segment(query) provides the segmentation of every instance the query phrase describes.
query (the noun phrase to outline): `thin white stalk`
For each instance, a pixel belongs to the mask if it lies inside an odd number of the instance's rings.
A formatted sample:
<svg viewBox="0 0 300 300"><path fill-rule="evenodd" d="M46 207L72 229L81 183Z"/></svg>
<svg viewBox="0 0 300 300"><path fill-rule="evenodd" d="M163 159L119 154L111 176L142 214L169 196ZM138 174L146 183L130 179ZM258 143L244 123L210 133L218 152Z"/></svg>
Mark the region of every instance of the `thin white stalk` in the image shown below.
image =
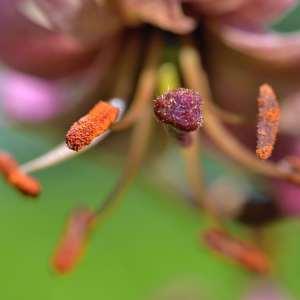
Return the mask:
<svg viewBox="0 0 300 300"><path fill-rule="evenodd" d="M83 153L97 144L106 138L110 134L111 130L109 129L99 136L88 146L81 150L77 152L69 149L64 142L58 145L54 148L48 152L20 166L20 169L25 173L30 173L38 171L56 165L77 155ZM125 106L125 101L119 98L114 98L109 101L109 103L119 109L119 113L117 121L121 119L124 113L126 105Z"/></svg>

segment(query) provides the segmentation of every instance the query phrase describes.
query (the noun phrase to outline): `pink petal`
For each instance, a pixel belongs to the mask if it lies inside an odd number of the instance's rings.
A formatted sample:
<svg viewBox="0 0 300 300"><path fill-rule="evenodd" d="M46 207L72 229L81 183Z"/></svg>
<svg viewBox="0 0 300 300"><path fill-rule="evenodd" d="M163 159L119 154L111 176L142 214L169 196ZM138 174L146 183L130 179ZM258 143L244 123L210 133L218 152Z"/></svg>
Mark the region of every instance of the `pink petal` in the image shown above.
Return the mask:
<svg viewBox="0 0 300 300"><path fill-rule="evenodd" d="M123 0L119 1L125 20L130 24L136 24L140 22L146 22L160 27L167 30L182 34L187 33L191 31L196 27L196 23L192 18L185 15L182 9L182 0Z"/></svg>
<svg viewBox="0 0 300 300"><path fill-rule="evenodd" d="M274 194L276 198L279 207L283 214L287 216L300 216L300 187L283 181L279 181L275 180L273 186ZM288 153L284 153L287 155L300 156L300 140L296 140L291 138L289 143L287 145L289 149L288 149Z"/></svg>
<svg viewBox="0 0 300 300"><path fill-rule="evenodd" d="M188 1L195 9L202 13L212 15L219 15L227 13L234 11L239 8L242 4L246 3L250 0L224 0L220 1L210 0L190 0L192 1Z"/></svg>
<svg viewBox="0 0 300 300"><path fill-rule="evenodd" d="M261 25L267 24L273 21L282 16L286 11L294 6L298 2L295 0L247 0L244 4L239 7L234 11L224 16L223 20L227 23L236 25L257 27Z"/></svg>
<svg viewBox="0 0 300 300"><path fill-rule="evenodd" d="M85 43L93 43L113 35L121 29L122 25L121 19L105 1L85 0L28 0L34 4L35 9L44 15L47 19L52 27L56 30L67 33L75 37Z"/></svg>
<svg viewBox="0 0 300 300"><path fill-rule="evenodd" d="M19 121L39 121L51 118L52 117L61 111L64 103L64 95L63 91L57 83L53 81L40 79L36 77L28 76L24 74L13 72L6 72L1 82L2 90L1 88L4 109L8 114L11 117Z"/></svg>
<svg viewBox="0 0 300 300"><path fill-rule="evenodd" d="M268 32L257 32L244 30L229 26L224 26L219 28L219 32L227 45L251 56L265 61L270 63L286 65L294 65L300 63L300 33L283 34Z"/></svg>
<svg viewBox="0 0 300 300"><path fill-rule="evenodd" d="M280 127L280 131L286 134L292 135L296 137L300 137L300 124L299 120L300 110L300 92L297 92L286 98L284 102L281 105L281 114Z"/></svg>
<svg viewBox="0 0 300 300"><path fill-rule="evenodd" d="M82 39L76 34L76 29L72 34L68 34L60 30L54 30L43 27L35 23L31 20L22 12L20 3L24 5L25 1L10 0L1 0L0 21L1 34L0 37L0 56L1 60L19 70L43 76L52 77L58 77L65 76L89 66L95 58L98 50L100 46L106 47L109 40L105 40L102 44L96 43L83 43ZM103 24L99 23L99 28L104 28ZM99 22L103 19L99 18Z"/></svg>

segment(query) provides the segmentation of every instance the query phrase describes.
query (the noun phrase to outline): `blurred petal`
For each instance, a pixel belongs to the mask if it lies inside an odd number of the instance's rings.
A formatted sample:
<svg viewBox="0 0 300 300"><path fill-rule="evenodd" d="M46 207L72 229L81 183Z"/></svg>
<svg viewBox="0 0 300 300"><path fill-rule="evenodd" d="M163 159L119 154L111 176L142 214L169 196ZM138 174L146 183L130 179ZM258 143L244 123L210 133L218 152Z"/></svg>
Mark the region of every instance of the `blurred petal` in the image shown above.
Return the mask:
<svg viewBox="0 0 300 300"><path fill-rule="evenodd" d="M147 22L160 27L167 30L178 33L183 34L191 31L196 27L196 22L192 18L185 15L182 9L182 0L142 0L144 1L136 0L120 0L119 3L120 6L125 18L129 24L136 24L140 22Z"/></svg>
<svg viewBox="0 0 300 300"><path fill-rule="evenodd" d="M290 298L285 295L274 283L267 281L261 281L253 287L252 288L245 297L241 299L248 300L289 300Z"/></svg>
<svg viewBox="0 0 300 300"><path fill-rule="evenodd" d="M41 121L52 117L56 114L61 111L64 103L64 93L60 86L53 81L40 79L36 77L28 76L24 74L13 72L7 72L1 81L2 89L1 91L3 100L4 109L9 116L20 121Z"/></svg>
<svg viewBox="0 0 300 300"><path fill-rule="evenodd" d="M300 110L300 92L298 92L290 96L282 103L281 108L281 114L280 129L282 133L293 135L293 136L300 137L300 124L299 120Z"/></svg>
<svg viewBox="0 0 300 300"><path fill-rule="evenodd" d="M205 13L206 14L217 14L217 15L231 12L237 9L243 4L249 2L249 0L225 0L221 1L209 0L191 0L190 2L193 7L198 10Z"/></svg>
<svg viewBox="0 0 300 300"><path fill-rule="evenodd" d="M300 33L284 34L269 32L257 32L240 29L230 26L224 26L219 28L219 32L223 38L226 44L256 58L263 60L270 63L286 65L294 65L300 63Z"/></svg>
<svg viewBox="0 0 300 300"><path fill-rule="evenodd" d="M106 44L102 43L86 44L80 39L75 36L56 30L51 30L41 26L29 18L22 10L20 3L24 6L25 1L16 1L2 0L0 14L0 28L2 29L0 37L0 58L6 63L22 71L44 76L53 77L57 77L64 76L87 67L92 63L100 46L107 46L108 41L105 40ZM98 27L105 27L101 22ZM78 23L82 20L78 18Z"/></svg>
<svg viewBox="0 0 300 300"><path fill-rule="evenodd" d="M120 30L122 26L121 19L105 1L83 0L26 0L22 7L24 12L30 19L35 20L35 15L43 16L46 24L51 28L63 32L65 32L79 39L85 43L91 43L110 36L114 34ZM33 10L35 13L31 14Z"/></svg>
<svg viewBox="0 0 300 300"><path fill-rule="evenodd" d="M281 211L285 216L298 216L299 218L300 212L300 190L299 186L292 185L285 182L279 182L281 183L276 183L277 197L278 204Z"/></svg>
<svg viewBox="0 0 300 300"><path fill-rule="evenodd" d="M119 41L114 41L109 48L104 49L99 52L92 65L88 68L81 72L63 79L56 80L52 79L45 79L29 75L24 73L4 71L1 80L0 93L4 108L9 115L11 117L18 121L35 122L51 118L71 107L79 101L83 101L91 92L98 88L101 81L104 78L119 52Z"/></svg>
<svg viewBox="0 0 300 300"><path fill-rule="evenodd" d="M223 20L230 24L259 27L257 26L261 25L266 24L275 20L280 17L289 9L294 6L298 2L295 0L246 0L244 4L239 7L234 11L224 16Z"/></svg>
<svg viewBox="0 0 300 300"><path fill-rule="evenodd" d="M274 190L274 194L276 198L279 207L282 213L287 216L300 216L300 187L286 182L280 181L275 181L273 185ZM288 151L287 155L295 156L300 158L300 140L296 140L291 138L288 144Z"/></svg>

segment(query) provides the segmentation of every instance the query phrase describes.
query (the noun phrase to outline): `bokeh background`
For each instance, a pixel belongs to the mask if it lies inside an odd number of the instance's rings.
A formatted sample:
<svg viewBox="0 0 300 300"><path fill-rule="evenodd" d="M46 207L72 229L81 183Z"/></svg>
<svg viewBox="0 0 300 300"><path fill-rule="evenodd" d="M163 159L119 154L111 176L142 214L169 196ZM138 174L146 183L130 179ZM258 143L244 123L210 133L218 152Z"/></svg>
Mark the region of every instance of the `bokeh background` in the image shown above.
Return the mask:
<svg viewBox="0 0 300 300"><path fill-rule="evenodd" d="M201 242L200 232L209 226L207 218L196 211L178 190L184 190L184 181L180 182L180 176L183 172L183 166L178 156L178 150L170 149L158 158L154 159L154 164L145 164L140 176L136 178L124 197L122 206L109 221L99 227L92 238L86 255L74 272L65 276L56 275L49 263L66 218L73 207L83 204L94 205L105 198L119 175L126 153L128 136L124 134L117 134L99 147L60 165L37 173L36 177L42 181L44 191L38 200L29 200L8 187L1 179L0 184L0 298L10 300L30 299L57 300L101 299L110 300L150 300L161 299L184 300L209 299L214 300L255 299L300 299L299 273L300 269L300 221L296 218L286 218L269 224L263 231L268 238L270 251L275 270L270 279L262 279L215 255ZM34 125L20 122L8 117L2 109L0 124L0 147L14 154L20 162L24 162L48 150L62 140L65 131L74 118L72 114L61 115L55 119ZM300 30L300 8L297 8L273 27L274 30L288 32ZM229 164L216 164L209 153L205 153L205 171L212 176L235 173ZM235 221L231 224L233 232L238 232L241 236L249 234L249 229L240 222ZM269 281L262 294L249 296L260 283ZM157 148L152 155L157 155Z"/></svg>

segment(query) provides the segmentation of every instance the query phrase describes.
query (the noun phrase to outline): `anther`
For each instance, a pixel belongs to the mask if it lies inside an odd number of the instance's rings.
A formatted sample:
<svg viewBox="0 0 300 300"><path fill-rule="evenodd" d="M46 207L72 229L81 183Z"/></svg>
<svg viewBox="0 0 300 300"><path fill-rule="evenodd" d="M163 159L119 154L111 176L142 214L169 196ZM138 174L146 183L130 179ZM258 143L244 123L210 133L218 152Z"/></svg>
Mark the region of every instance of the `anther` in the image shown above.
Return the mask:
<svg viewBox="0 0 300 300"><path fill-rule="evenodd" d="M244 267L250 271L262 274L268 273L270 269L270 264L269 260L265 254L258 248L249 242L243 241L237 238L230 235L226 232L222 230L216 229L210 229L203 234L203 239L207 246L216 252L230 259Z"/></svg>
<svg viewBox="0 0 300 300"><path fill-rule="evenodd" d="M40 183L34 178L21 171L17 162L10 154L1 151L0 156L0 170L4 177L10 185L14 187L18 190L25 195L33 197L37 197L40 193L41 189Z"/></svg>
<svg viewBox="0 0 300 300"><path fill-rule="evenodd" d="M186 146L190 144L192 140L188 133L196 130L203 125L203 121L202 100L200 95L196 92L192 90L183 88L178 88L174 90L169 91L160 96L155 100L153 105L155 114L158 120L163 123L169 126L170 132L177 137L178 141L183 145Z"/></svg>
<svg viewBox="0 0 300 300"><path fill-rule="evenodd" d="M18 165L15 159L9 154L5 152L1 152L0 155L0 171L3 175L3 176L7 177L10 172L16 169Z"/></svg>
<svg viewBox="0 0 300 300"><path fill-rule="evenodd" d="M72 125L68 132L66 136L66 144L71 150L78 151L91 144L93 140L103 133L108 130L113 123L117 120L119 112L118 108L106 102L101 101L93 107L88 113Z"/></svg>
<svg viewBox="0 0 300 300"><path fill-rule="evenodd" d="M257 135L257 141L256 154L258 158L263 159L268 159L271 155L275 144L279 126L280 112L280 108L275 94L272 88L267 84L263 84L260 88L259 92L259 96L257 101L258 105L258 112Z"/></svg>
<svg viewBox="0 0 300 300"><path fill-rule="evenodd" d="M58 246L53 259L53 267L58 273L63 274L71 271L76 265L83 254L88 240L89 234L94 223L96 218L95 214L91 210L87 208L82 208L74 211L71 215L66 225L66 229Z"/></svg>
<svg viewBox="0 0 300 300"><path fill-rule="evenodd" d="M10 172L7 178L7 181L14 187L22 193L27 196L36 197L40 194L41 190L41 187L39 182L34 178L26 174L21 172L21 171L17 169L11 172Z"/></svg>

